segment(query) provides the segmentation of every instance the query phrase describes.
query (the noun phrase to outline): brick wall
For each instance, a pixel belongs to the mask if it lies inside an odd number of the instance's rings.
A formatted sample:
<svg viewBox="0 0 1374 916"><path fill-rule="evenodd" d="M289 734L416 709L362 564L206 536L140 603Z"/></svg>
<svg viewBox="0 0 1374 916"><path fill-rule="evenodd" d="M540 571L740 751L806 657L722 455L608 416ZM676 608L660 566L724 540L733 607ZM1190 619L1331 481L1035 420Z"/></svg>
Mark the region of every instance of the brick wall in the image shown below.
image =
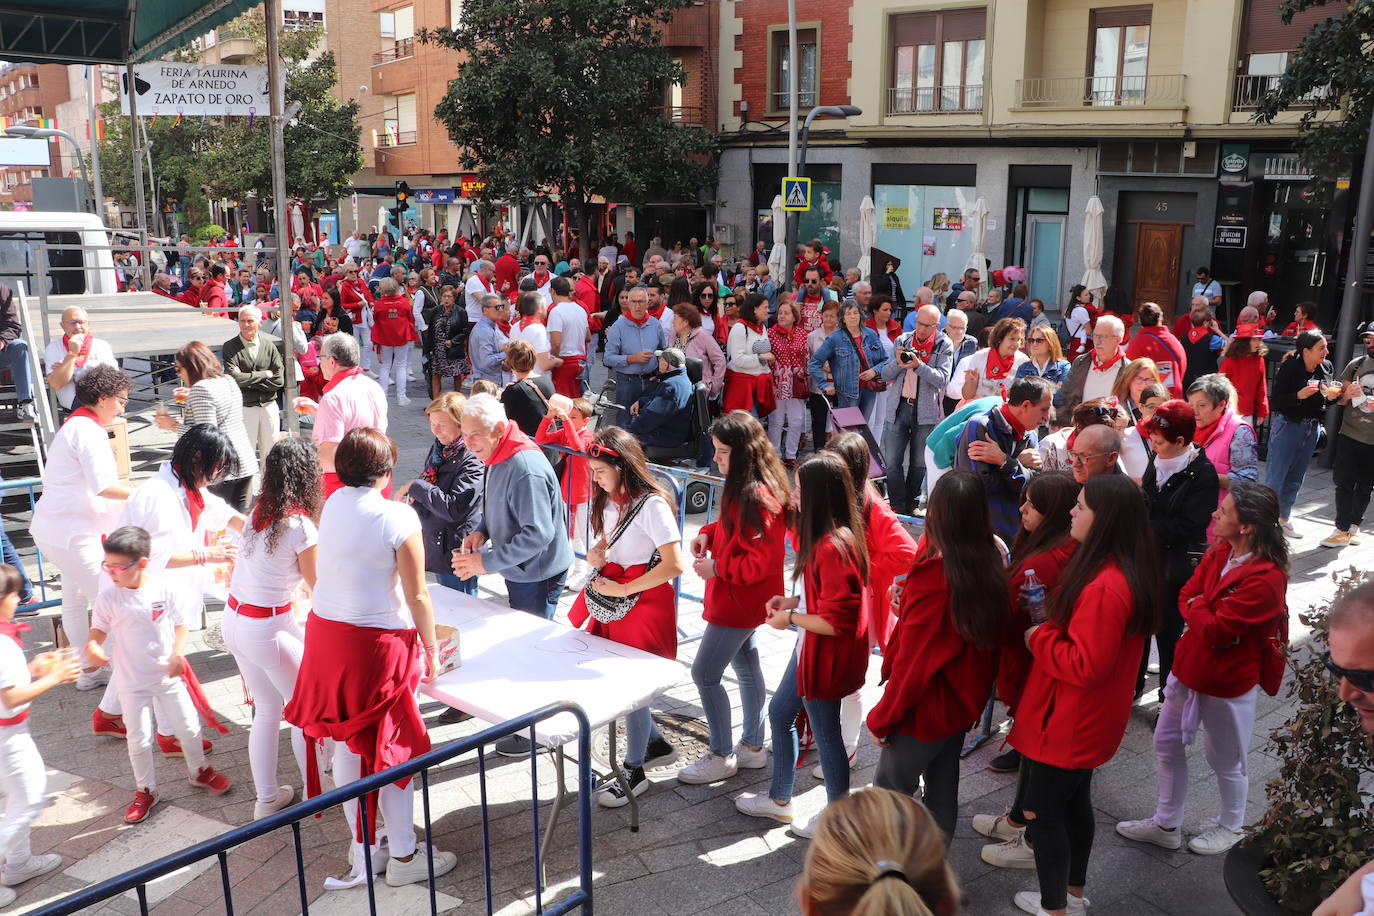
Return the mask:
<svg viewBox="0 0 1374 916"><path fill-rule="evenodd" d="M770 86L770 27L787 25L787 0L737 0L734 13L744 25L735 39L735 50L742 53L743 65L734 69L734 78L741 88L742 99L748 102L750 119L765 120L770 109L770 92L787 88ZM805 23L818 23L819 59L818 104L837 105L850 103L849 82L851 77L850 48L852 33L850 22L851 0L825 0L808 4L800 4L797 12L799 28ZM741 115L737 101L732 112L737 116Z"/></svg>

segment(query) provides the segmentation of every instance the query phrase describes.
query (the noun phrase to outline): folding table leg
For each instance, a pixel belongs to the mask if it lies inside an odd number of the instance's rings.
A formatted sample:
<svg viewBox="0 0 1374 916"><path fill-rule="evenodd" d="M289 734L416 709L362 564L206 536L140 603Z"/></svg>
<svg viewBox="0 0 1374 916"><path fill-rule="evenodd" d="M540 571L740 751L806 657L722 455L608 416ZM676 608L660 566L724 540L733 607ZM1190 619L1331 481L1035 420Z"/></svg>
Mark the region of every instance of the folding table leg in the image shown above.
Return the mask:
<svg viewBox="0 0 1374 916"><path fill-rule="evenodd" d="M631 789L623 768L618 761L617 739L618 720L613 720L609 723L608 752L614 777L627 799L630 808L631 820L630 828L632 832L639 832L639 809L637 798Z"/></svg>
<svg viewBox="0 0 1374 916"><path fill-rule="evenodd" d="M548 815L540 850L541 872L539 879L542 887L547 885L547 863L553 835L561 813L568 804L572 795L566 791L565 776L565 754L563 744L558 744L555 750L554 757L557 789Z"/></svg>

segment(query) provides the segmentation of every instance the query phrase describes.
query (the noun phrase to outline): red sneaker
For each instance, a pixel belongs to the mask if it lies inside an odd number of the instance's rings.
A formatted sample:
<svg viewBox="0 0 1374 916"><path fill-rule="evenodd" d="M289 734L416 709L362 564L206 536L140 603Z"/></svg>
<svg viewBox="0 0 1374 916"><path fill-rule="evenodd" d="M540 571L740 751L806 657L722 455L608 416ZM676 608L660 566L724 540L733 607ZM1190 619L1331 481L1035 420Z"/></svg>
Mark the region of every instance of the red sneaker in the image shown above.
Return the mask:
<svg viewBox="0 0 1374 916"><path fill-rule="evenodd" d="M126 810L124 818L127 823L139 823L147 818L152 808L158 800L156 793L148 790L138 789L133 801Z"/></svg>
<svg viewBox="0 0 1374 916"><path fill-rule="evenodd" d="M110 716L97 707L92 716L93 734L100 736L104 736L127 739L127 730L121 717Z"/></svg>
<svg viewBox="0 0 1374 916"><path fill-rule="evenodd" d="M203 788L213 795L221 795L229 790L231 783L228 777L218 772L211 767L205 766L200 769L195 776L188 779L191 785Z"/></svg>
<svg viewBox="0 0 1374 916"><path fill-rule="evenodd" d="M157 745L165 757L184 757L184 753L179 739L174 736L168 736L158 733L157 738ZM202 739L203 751L207 754L211 752L214 747L209 739Z"/></svg>

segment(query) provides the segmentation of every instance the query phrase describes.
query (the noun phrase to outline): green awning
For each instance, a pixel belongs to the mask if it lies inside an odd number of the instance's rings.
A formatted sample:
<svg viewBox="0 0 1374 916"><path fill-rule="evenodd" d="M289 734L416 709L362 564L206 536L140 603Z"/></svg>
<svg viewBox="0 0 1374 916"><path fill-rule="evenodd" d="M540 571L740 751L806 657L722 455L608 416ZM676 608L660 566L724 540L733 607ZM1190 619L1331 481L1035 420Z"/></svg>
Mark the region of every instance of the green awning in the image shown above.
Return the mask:
<svg viewBox="0 0 1374 916"><path fill-rule="evenodd" d="M83 63L134 63L154 59L257 6L262 0L31 0L23 6L0 6L0 60L72 64Z"/></svg>

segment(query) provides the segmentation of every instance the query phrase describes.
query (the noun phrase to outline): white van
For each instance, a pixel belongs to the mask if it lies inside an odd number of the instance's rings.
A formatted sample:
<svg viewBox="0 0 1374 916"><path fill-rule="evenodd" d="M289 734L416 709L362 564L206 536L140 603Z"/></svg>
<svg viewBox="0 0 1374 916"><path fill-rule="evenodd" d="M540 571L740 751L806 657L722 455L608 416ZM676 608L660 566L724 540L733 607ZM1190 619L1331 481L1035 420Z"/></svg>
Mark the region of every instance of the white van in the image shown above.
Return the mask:
<svg viewBox="0 0 1374 916"><path fill-rule="evenodd" d="M12 286L21 281L31 296L40 292L36 287L38 244L101 246L105 249L47 249L48 292L54 294L115 294L117 290L110 232L94 214L82 212L0 211L0 281Z"/></svg>

